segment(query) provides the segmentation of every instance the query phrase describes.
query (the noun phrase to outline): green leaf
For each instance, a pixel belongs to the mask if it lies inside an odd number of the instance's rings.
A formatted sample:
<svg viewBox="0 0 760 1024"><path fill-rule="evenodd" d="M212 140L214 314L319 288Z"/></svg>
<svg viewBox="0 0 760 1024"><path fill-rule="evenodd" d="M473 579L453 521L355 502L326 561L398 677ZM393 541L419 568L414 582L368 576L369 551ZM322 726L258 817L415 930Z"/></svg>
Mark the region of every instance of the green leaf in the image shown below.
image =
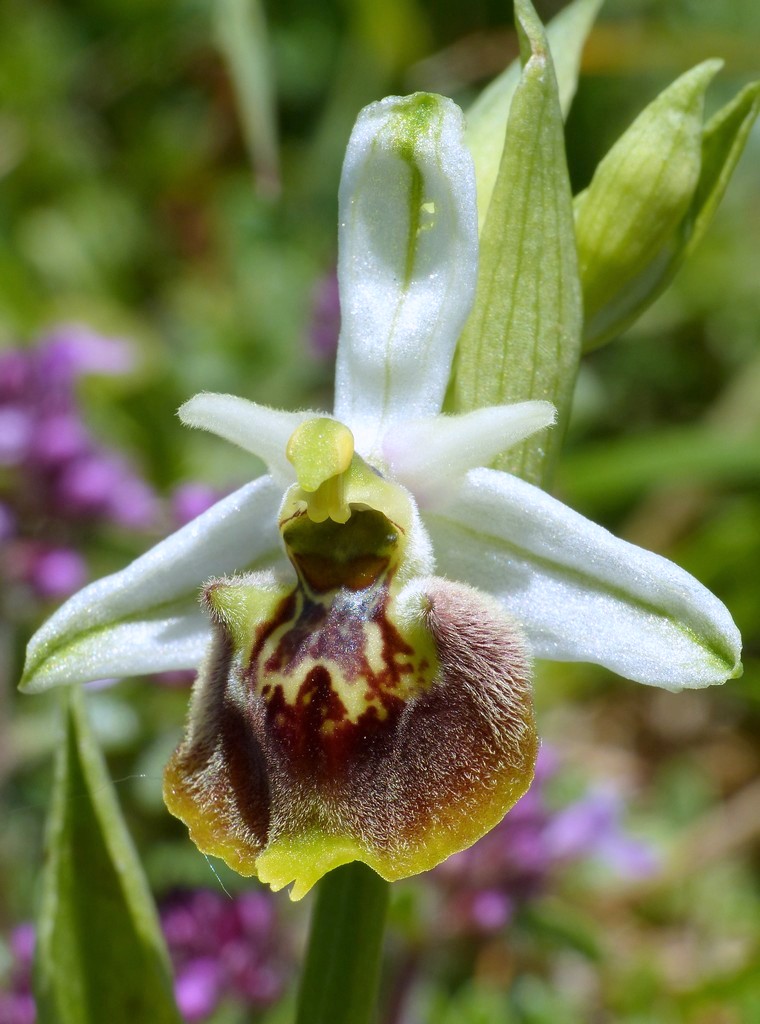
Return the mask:
<svg viewBox="0 0 760 1024"><path fill-rule="evenodd" d="M514 93L520 79L521 63L516 59L479 95L466 112L467 129L466 134L467 143L475 161L479 219L479 226L483 227L498 173L502 154L504 138ZM566 118L576 91L582 50L589 32L603 0L573 0L548 25L546 34L551 52L554 58L561 108Z"/></svg>
<svg viewBox="0 0 760 1024"><path fill-rule="evenodd" d="M623 437L598 443L589 443L563 459L557 482L560 491L570 504L607 508L623 502L630 502L652 488L688 484L702 486L731 485L748 485L760 477L760 436L756 431L748 437L733 436L709 426L699 424L659 430L655 433Z"/></svg>
<svg viewBox="0 0 760 1024"><path fill-rule="evenodd" d="M576 197L576 224L586 311L584 349L594 349L624 331L663 292L683 262L701 240L722 197L760 109L760 82L747 86L702 129L703 94L718 65L714 62L705 62L681 78L648 107L602 161L588 190Z"/></svg>
<svg viewBox="0 0 760 1024"><path fill-rule="evenodd" d="M35 968L35 988L39 1024L136 1024L181 1024L174 1001L168 959L150 893L120 811L107 770L87 720L84 692L76 686L67 692L65 736L59 750L52 807L48 828Z"/></svg>
<svg viewBox="0 0 760 1024"><path fill-rule="evenodd" d="M213 6L217 43L228 64L240 114L244 139L250 155L258 188L263 195L276 196L280 190L279 156L273 80L271 66L265 14L261 0L218 0Z"/></svg>
<svg viewBox="0 0 760 1024"><path fill-rule="evenodd" d="M560 446L574 386L579 356L582 309L573 226L572 201L564 148L563 127L557 84L543 28L528 0L517 0L515 7L524 69L512 102L501 165L482 234L477 293L474 306L459 342L453 393L457 413L485 406L542 398L556 404L560 421L554 429L540 432L495 460L495 465L537 484L546 481Z"/></svg>

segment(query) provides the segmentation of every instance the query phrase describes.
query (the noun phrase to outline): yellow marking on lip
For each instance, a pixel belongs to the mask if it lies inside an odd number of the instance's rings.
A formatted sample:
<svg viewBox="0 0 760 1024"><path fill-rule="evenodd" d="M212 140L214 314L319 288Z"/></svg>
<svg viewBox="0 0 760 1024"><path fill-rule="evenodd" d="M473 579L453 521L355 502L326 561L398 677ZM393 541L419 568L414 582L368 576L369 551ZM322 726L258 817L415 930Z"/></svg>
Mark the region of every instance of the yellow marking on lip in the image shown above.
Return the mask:
<svg viewBox="0 0 760 1024"><path fill-rule="evenodd" d="M252 670L255 689L268 701L282 702L291 708L305 710L317 698L309 684L311 674L318 666L329 678L329 688L339 699L343 708L342 721L353 725L371 710L381 722L388 717L387 700L407 701L429 687L435 675L435 659L428 640L420 634L411 646L395 631L395 599L387 593L376 619L362 621L363 608L351 613L349 603L340 622L313 615L321 603L307 600L301 591L287 619L283 621L257 646ZM332 643L332 652L324 649Z"/></svg>

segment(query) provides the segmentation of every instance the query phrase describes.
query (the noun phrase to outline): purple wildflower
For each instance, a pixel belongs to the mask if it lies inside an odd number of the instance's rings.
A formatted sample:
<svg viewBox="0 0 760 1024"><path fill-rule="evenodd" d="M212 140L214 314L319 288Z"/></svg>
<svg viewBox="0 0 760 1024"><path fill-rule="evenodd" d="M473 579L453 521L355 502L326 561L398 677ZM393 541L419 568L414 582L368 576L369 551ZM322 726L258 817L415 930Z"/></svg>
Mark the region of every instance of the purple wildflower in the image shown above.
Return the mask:
<svg viewBox="0 0 760 1024"><path fill-rule="evenodd" d="M184 525L204 512L214 504L221 496L218 491L202 483L186 482L176 486L171 498L171 505L172 517L177 528Z"/></svg>
<svg viewBox="0 0 760 1024"><path fill-rule="evenodd" d="M641 878L651 875L656 868L657 862L653 852L650 848L626 835L622 823L624 804L620 793L607 786L599 786L591 789L586 796L557 813L546 827L546 842L557 861L567 861L590 857L604 862L615 873L624 877Z"/></svg>
<svg viewBox="0 0 760 1024"><path fill-rule="evenodd" d="M29 373L29 366L27 354L20 350L13 349L0 352L0 402L3 406L7 404L12 404L24 394Z"/></svg>
<svg viewBox="0 0 760 1024"><path fill-rule="evenodd" d="M514 907L514 902L506 893L497 889L484 889L472 894L469 901L468 913L473 923L479 931L490 932L499 930L505 926L511 918Z"/></svg>
<svg viewBox="0 0 760 1024"><path fill-rule="evenodd" d="M6 585L21 584L42 600L57 600L79 588L85 582L86 564L78 549L91 527L110 522L131 529L146 529L157 525L159 505L153 491L124 458L96 442L80 416L75 388L78 378L88 373L117 374L130 370L135 362L130 346L122 340L103 337L83 327L65 326L52 331L35 348L10 350L0 354L0 464L7 468L2 484L0 524L0 542L3 546L3 571Z"/></svg>
<svg viewBox="0 0 760 1024"><path fill-rule="evenodd" d="M275 1002L282 994L289 966L282 935L271 895L262 891L249 892L232 899L207 889L175 893L161 908L161 922L175 972L175 998L186 1024L197 1024L208 1019L222 1001L232 1000L248 1007L263 1009ZM23 924L14 931L9 944L12 961L6 991L0 991L0 1024L35 1024L35 1010L31 982L34 930L31 924Z"/></svg>
<svg viewBox="0 0 760 1024"><path fill-rule="evenodd" d="M34 557L29 561L27 580L38 595L45 599L57 600L80 588L87 579L87 567L83 556L73 549L61 547L46 547L38 545Z"/></svg>
<svg viewBox="0 0 760 1024"><path fill-rule="evenodd" d="M134 369L135 361L131 344L125 340L106 337L81 325L71 324L57 327L44 337L40 345L39 366L41 372L62 385L70 384L74 378L83 374L122 375Z"/></svg>
<svg viewBox="0 0 760 1024"><path fill-rule="evenodd" d="M230 998L258 1008L270 1005L282 994L286 973L286 963L273 902L264 891L248 892L232 900L212 891L196 890L177 894L163 906L161 917L176 973L175 993L179 1007L187 1021L203 1021L210 1015L222 999Z"/></svg>
<svg viewBox="0 0 760 1024"><path fill-rule="evenodd" d="M222 972L220 963L213 957L197 957L178 971L175 981L175 996L178 1007L185 1020L190 1023L207 1019L214 1011L220 1000L222 992Z"/></svg>
<svg viewBox="0 0 760 1024"><path fill-rule="evenodd" d="M15 534L16 525L15 516L7 504L0 502L0 543L4 542Z"/></svg>
<svg viewBox="0 0 760 1024"><path fill-rule="evenodd" d="M66 515L76 517L102 518L132 528L148 527L156 520L157 504L154 495L144 482L135 476L123 459L108 452L91 450L67 461L58 475L55 484L55 494L61 511Z"/></svg>
<svg viewBox="0 0 760 1024"><path fill-rule="evenodd" d="M89 441L86 429L77 415L72 410L39 416L31 439L29 456L43 466L54 468L60 464L65 464L87 450Z"/></svg>
<svg viewBox="0 0 760 1024"><path fill-rule="evenodd" d="M7 466L14 466L20 464L26 456L32 435L33 427L30 417L25 409L18 405L8 405L0 408L0 464Z"/></svg>
<svg viewBox="0 0 760 1024"><path fill-rule="evenodd" d="M36 1013L32 989L32 964L35 938L33 926L27 922L15 928L11 936L9 946L13 962L10 970L8 991L0 992L0 1024L35 1024Z"/></svg>
<svg viewBox="0 0 760 1024"><path fill-rule="evenodd" d="M569 864L587 860L600 861L615 874L628 878L644 877L656 870L657 860L651 848L627 835L622 822L624 806L621 796L609 787L591 787L582 798L558 810L552 809L547 798L546 786L559 771L559 759L551 752L542 749L532 787L497 827L472 847L450 858L429 875L443 893L446 923L456 932L467 931L485 934L500 930L510 919L516 908L545 891L559 872Z"/></svg>

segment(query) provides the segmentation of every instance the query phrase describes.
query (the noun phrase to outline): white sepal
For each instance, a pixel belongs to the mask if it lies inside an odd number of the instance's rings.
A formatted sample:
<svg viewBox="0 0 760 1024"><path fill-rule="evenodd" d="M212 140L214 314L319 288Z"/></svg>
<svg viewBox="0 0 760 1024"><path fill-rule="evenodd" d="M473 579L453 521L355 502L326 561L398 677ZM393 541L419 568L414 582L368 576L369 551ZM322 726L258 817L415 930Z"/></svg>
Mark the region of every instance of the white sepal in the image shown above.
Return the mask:
<svg viewBox="0 0 760 1024"><path fill-rule="evenodd" d="M499 455L537 431L552 425L556 419L556 410L551 403L543 401L528 401L522 403L482 408L462 415L433 417L423 420L414 420L395 425L386 432L383 442L383 455L395 478L412 491L422 508L436 508L445 505L452 493L452 484L458 482L468 470L492 463Z"/></svg>
<svg viewBox="0 0 760 1024"><path fill-rule="evenodd" d="M628 678L674 690L720 683L741 674L739 633L725 606L693 577L666 559L617 538L532 485L496 470L471 470L443 514L430 514L424 517L436 549L439 572L495 594L524 627L536 657L564 661L586 661L601 664Z"/></svg>
<svg viewBox="0 0 760 1024"><path fill-rule="evenodd" d="M389 97L362 110L350 139L344 164L339 197L339 278L341 295L342 327L336 367L335 417L349 425L356 437L358 451L371 458L379 454L381 435L392 422L437 414L443 401L455 345L473 300L477 273L477 224L473 162L464 144L462 113L451 101L423 93L407 97Z"/></svg>
<svg viewBox="0 0 760 1024"><path fill-rule="evenodd" d="M197 603L199 588L208 577L267 563L284 560L275 523L281 492L268 475L251 482L222 500L117 573L94 582L73 596L42 626L29 643L21 688L28 692L41 691L55 685L92 680L111 675L133 675L149 671L197 667L209 633Z"/></svg>
<svg viewBox="0 0 760 1024"><path fill-rule="evenodd" d="M297 427L305 421L325 414L308 411L289 412L269 408L234 395L202 392L185 402L177 412L184 425L206 430L254 454L264 461L271 474L282 484L287 485L294 481L295 474L285 455L288 440Z"/></svg>

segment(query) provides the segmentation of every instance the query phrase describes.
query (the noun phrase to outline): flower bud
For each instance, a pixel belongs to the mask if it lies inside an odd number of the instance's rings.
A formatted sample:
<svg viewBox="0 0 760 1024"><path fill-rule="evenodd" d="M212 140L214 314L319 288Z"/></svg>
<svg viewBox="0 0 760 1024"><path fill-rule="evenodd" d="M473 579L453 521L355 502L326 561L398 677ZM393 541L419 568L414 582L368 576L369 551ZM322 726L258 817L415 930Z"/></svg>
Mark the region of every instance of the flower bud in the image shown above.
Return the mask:
<svg viewBox="0 0 760 1024"><path fill-rule="evenodd" d="M686 73L661 94L637 118L600 163L588 188L575 199L576 232L585 311L585 347L595 347L626 324L628 316L655 286L680 243L679 228L691 204L700 176L704 98L707 87L722 63L710 59Z"/></svg>

